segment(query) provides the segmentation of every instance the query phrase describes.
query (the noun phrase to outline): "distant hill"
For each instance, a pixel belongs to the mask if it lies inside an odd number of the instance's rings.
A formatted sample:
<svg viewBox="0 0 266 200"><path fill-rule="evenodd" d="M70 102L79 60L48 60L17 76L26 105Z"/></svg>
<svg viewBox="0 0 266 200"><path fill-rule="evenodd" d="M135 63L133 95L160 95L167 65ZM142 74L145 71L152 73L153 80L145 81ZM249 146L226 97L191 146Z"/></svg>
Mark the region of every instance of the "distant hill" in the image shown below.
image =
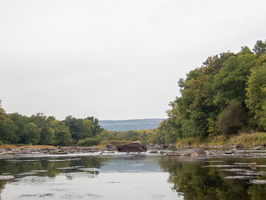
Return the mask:
<svg viewBox="0 0 266 200"><path fill-rule="evenodd" d="M159 123L166 119L158 118L154 118L156 119L140 119L122 120L99 120L99 123L101 127L110 131L124 131L135 130L150 129L154 129L158 127Z"/></svg>

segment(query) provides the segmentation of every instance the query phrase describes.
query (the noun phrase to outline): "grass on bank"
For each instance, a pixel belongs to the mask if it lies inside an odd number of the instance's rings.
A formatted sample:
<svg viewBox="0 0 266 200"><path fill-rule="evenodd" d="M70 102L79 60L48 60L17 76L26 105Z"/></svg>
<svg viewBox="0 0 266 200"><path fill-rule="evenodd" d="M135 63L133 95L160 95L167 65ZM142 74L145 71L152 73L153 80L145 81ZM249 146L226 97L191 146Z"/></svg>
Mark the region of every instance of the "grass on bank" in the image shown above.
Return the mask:
<svg viewBox="0 0 266 200"><path fill-rule="evenodd" d="M21 145L23 146L19 145L18 146L14 145L10 145L4 144L6 145L1 145L0 148L55 148L55 146L47 145Z"/></svg>
<svg viewBox="0 0 266 200"><path fill-rule="evenodd" d="M223 145L235 145L239 143L241 143L245 146L250 146L248 145L257 146L262 144L266 144L266 133L264 132L257 132L255 133L242 133L238 135L231 135L230 137L225 135L221 135L212 137L208 137L203 139L199 137L191 138L186 138L181 140L176 143L176 145L181 146L191 145L193 146L206 145L210 146Z"/></svg>
<svg viewBox="0 0 266 200"><path fill-rule="evenodd" d="M90 146L97 149L103 149L105 148L107 144L115 145L118 146L116 145L121 145L126 144L131 142L133 141L125 140L104 140L106 141L101 141L100 144L96 145L83 145L86 146ZM16 148L55 148L55 146L49 145L20 145L22 144L18 145L10 145L6 144L4 145L0 145L0 148L13 148L11 149Z"/></svg>
<svg viewBox="0 0 266 200"><path fill-rule="evenodd" d="M266 132L256 132L254 133L244 133L237 135L232 135L229 137L225 135L221 135L217 136L209 137L203 139L199 137L191 138L185 138L181 140L180 140L174 145L180 146L193 145L191 146L209 145L207 146L228 145L235 145L241 142L244 146L248 147L250 145L254 146L258 146L262 144L266 144ZM91 147L99 149L103 149L105 148L107 144L115 145L119 145L126 144L131 142L133 141L125 140L104 140L106 141L102 141L97 145ZM55 146L47 145L9 145L5 144L7 145L0 145L0 148L55 148Z"/></svg>

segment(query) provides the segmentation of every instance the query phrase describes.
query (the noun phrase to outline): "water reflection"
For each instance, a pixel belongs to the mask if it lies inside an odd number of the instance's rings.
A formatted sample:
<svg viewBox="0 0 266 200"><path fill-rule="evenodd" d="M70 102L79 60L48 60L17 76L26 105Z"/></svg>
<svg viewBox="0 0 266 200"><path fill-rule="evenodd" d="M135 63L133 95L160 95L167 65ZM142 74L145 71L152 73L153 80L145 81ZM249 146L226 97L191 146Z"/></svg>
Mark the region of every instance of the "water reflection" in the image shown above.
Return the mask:
<svg viewBox="0 0 266 200"><path fill-rule="evenodd" d="M158 157L147 156L141 156L121 155L119 156L108 156L66 157L27 158L5 159L0 160L0 174L1 194L2 200L12 200L19 199L23 200L54 199L108 199L125 199L129 200L142 199L168 200L175 199L183 199L183 196L178 197L177 193L170 188L174 185L168 182L168 172L163 172L158 164ZM4 176L11 178L3 179Z"/></svg>
<svg viewBox="0 0 266 200"><path fill-rule="evenodd" d="M256 168L251 168L249 163L254 162L254 158L198 158L180 157L176 158L164 156L128 155L106 156L101 156L52 157L33 157L5 159L0 159L0 200L29 200L50 199L54 200L69 199L104 199L117 200L121 199L133 200L137 199L168 200L190 200L194 199L201 200L232 200L264 200L266 196L266 160L263 158L255 158L257 164Z"/></svg>
<svg viewBox="0 0 266 200"><path fill-rule="evenodd" d="M190 160L176 158L162 157L160 161L160 164L162 168L170 173L169 181L174 183L174 189L178 192L183 192L185 200L195 199L200 200L216 200L220 199L231 200L231 199L238 200L264 200L266 197L266 182L265 184L266 176L265 159L258 160L261 164L261 168L255 170L251 170L248 164L254 159L238 158L224 159L198 160ZM263 184L253 184L257 182ZM245 163L241 163L244 159Z"/></svg>

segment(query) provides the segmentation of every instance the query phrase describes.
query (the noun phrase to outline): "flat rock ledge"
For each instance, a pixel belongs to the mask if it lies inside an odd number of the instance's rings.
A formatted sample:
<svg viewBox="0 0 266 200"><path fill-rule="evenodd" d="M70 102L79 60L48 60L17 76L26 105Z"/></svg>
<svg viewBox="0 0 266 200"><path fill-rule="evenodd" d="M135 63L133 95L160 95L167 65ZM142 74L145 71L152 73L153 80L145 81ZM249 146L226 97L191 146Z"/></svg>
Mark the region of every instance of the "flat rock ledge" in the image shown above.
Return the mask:
<svg viewBox="0 0 266 200"><path fill-rule="evenodd" d="M187 148L189 149L180 149L172 152L166 153L168 156L189 156L193 157L206 156L207 154L207 152L203 149L197 148L193 149Z"/></svg>

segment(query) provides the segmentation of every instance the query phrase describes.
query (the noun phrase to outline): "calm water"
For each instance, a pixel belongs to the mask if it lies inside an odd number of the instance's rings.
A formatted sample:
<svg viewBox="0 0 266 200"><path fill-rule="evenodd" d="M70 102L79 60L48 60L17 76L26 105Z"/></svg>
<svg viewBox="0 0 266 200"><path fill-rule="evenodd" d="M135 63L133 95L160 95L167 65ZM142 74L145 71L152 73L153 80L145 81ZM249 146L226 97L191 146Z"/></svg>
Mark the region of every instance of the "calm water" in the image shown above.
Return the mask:
<svg viewBox="0 0 266 200"><path fill-rule="evenodd" d="M131 155L121 154L109 156L107 155L88 156L83 155L52 157L28 157L0 158L0 199L3 200L68 200L85 199L94 200L98 199L107 200L176 200L188 200L192 199L203 200L227 199L240 200L266 200L266 161L265 157L261 157L253 158L249 156L243 158L237 157L214 157L195 159L187 157L174 158L165 156L137 155ZM252 169L249 167L250 162L257 162L257 167Z"/></svg>

